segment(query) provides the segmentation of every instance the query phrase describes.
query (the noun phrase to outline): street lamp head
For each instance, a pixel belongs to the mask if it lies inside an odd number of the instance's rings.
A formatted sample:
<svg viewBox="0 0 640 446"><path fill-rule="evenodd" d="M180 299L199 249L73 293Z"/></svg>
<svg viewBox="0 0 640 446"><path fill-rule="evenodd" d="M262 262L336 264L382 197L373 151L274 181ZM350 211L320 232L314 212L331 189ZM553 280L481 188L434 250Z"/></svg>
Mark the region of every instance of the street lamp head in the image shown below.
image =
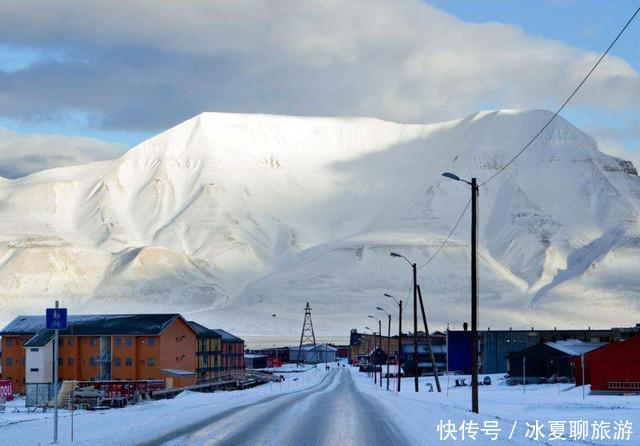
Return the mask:
<svg viewBox="0 0 640 446"><path fill-rule="evenodd" d="M405 261L411 265L412 265L412 262L405 256L401 254L393 252L391 252L390 255L392 257L396 257L404 259Z"/></svg>
<svg viewBox="0 0 640 446"><path fill-rule="evenodd" d="M368 315L368 317L373 319L376 320L378 319L371 315Z"/></svg>
<svg viewBox="0 0 640 446"><path fill-rule="evenodd" d="M371 329L367 326L364 327L365 329L370 331Z"/></svg>
<svg viewBox="0 0 640 446"><path fill-rule="evenodd" d="M444 172L443 174L442 172L442 176L452 179L456 181L461 181L460 177L452 173L448 172Z"/></svg>
<svg viewBox="0 0 640 446"><path fill-rule="evenodd" d="M387 293L384 293L384 296L389 298L393 299L395 303L399 305L399 303L398 299L397 299L393 296Z"/></svg>
<svg viewBox="0 0 640 446"><path fill-rule="evenodd" d="M450 172L445 172L441 174L443 176L456 181L460 181L470 185L472 185L472 183L468 181L463 179L456 175Z"/></svg>
<svg viewBox="0 0 640 446"><path fill-rule="evenodd" d="M385 309L381 307L377 307L377 310L384 312L385 314L386 315L390 317L390 315Z"/></svg>

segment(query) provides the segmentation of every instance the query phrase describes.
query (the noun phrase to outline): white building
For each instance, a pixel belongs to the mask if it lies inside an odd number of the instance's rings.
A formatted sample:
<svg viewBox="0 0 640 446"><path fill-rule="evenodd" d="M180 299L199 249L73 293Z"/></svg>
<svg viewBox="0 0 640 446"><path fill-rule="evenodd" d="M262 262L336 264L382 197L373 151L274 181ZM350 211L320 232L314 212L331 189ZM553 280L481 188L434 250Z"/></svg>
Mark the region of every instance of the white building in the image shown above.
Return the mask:
<svg viewBox="0 0 640 446"><path fill-rule="evenodd" d="M307 344L302 346L302 350L300 354L301 358L301 362L311 364L329 362L336 362L337 349L327 344L316 344L315 350L313 344ZM298 362L299 346L289 347L289 361L292 363Z"/></svg>
<svg viewBox="0 0 640 446"><path fill-rule="evenodd" d="M27 384L32 383L40 384L47 383L53 383L53 340L52 340L41 346L25 345L26 352L25 365L25 381Z"/></svg>

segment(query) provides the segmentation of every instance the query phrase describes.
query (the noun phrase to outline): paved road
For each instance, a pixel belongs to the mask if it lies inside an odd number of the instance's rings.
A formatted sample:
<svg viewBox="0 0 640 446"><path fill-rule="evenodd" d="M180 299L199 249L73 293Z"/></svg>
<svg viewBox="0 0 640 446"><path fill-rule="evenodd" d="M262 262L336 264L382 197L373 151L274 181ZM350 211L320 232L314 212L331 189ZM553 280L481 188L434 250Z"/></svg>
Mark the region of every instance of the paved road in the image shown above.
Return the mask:
<svg viewBox="0 0 640 446"><path fill-rule="evenodd" d="M242 445L315 446L325 445L330 446L345 446L406 445L410 444L374 403L372 399L358 390L348 369L333 369L324 381L310 389L291 394L276 396L253 405L228 411L207 421L206 425L199 426L191 432L175 433L171 439L165 438L167 446L188 445L192 446L227 445L238 446Z"/></svg>

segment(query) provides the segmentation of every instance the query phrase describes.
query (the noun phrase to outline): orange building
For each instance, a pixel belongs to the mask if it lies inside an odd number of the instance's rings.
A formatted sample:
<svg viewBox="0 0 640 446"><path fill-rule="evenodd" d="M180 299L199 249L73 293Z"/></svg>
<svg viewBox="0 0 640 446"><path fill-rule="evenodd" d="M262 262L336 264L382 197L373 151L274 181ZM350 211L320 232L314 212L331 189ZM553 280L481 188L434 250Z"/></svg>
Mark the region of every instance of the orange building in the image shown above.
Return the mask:
<svg viewBox="0 0 640 446"><path fill-rule="evenodd" d="M196 333L179 314L151 314L123 315L108 315L69 316L67 329L59 332L59 358L58 363L60 380L131 380L170 379L176 387L195 383L196 357ZM3 359L2 378L12 380L15 392L24 392L26 383L42 384L53 382L53 353L54 331L45 329L45 316L19 316L0 332L2 339Z"/></svg>

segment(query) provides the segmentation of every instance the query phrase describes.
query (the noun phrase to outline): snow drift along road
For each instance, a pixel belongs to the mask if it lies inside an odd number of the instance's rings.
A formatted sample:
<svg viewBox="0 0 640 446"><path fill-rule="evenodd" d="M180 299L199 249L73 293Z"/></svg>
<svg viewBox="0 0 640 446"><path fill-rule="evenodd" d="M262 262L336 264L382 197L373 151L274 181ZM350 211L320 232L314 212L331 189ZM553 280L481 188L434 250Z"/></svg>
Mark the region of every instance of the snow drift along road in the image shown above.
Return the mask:
<svg viewBox="0 0 640 446"><path fill-rule="evenodd" d="M449 122L426 125L405 125L366 118L308 118L283 116L204 113L140 144L116 160L44 171L13 181L0 179L0 321L5 322L17 312L39 312L56 296L74 311L180 311L205 322L233 327L237 332L273 334L299 328L304 302L311 301L318 330L328 334L344 333L384 300L384 291L405 297L409 289L410 273L405 263L387 257L390 250L398 250L419 263L431 256L470 197L466 186L440 177L442 171L452 171L464 177L487 178L501 166L548 120L549 111L492 111ZM481 326L567 325L625 325L640 320L640 180L632 163L600 153L594 140L563 119L558 119L524 155L480 192L480 254ZM449 245L433 263L420 273L433 323L460 323L468 317L468 221L466 217Z"/></svg>

